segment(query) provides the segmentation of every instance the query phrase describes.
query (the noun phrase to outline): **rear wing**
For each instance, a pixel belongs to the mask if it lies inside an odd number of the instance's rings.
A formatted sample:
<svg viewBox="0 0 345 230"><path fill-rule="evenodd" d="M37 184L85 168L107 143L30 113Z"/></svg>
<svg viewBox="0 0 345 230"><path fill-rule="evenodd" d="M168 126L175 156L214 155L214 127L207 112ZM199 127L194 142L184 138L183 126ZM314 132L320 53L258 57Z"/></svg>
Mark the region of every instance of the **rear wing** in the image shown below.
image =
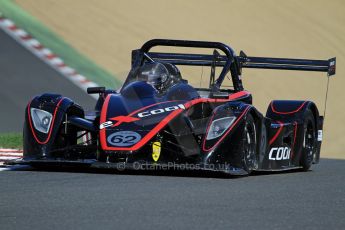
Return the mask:
<svg viewBox="0 0 345 230"><path fill-rule="evenodd" d="M270 69L293 70L306 71L310 71L327 72L328 76L335 75L336 71L336 59L335 57L328 60L320 60L298 59L278 58L256 57L249 57L245 55L243 51L241 51L239 56L235 58L237 58L241 68L249 68Z"/></svg>
<svg viewBox="0 0 345 230"><path fill-rule="evenodd" d="M274 69L283 70L311 71L322 72L327 72L328 76L335 75L336 71L336 57L326 60L295 59L285 58L254 57L247 56L241 51L239 56L235 56L234 58L238 63L240 68ZM222 55L215 57L214 55L194 54L166 53L162 53L150 52L146 54L151 58L156 61L169 63L177 65L209 66L215 65L218 66L225 66L226 61L228 58Z"/></svg>

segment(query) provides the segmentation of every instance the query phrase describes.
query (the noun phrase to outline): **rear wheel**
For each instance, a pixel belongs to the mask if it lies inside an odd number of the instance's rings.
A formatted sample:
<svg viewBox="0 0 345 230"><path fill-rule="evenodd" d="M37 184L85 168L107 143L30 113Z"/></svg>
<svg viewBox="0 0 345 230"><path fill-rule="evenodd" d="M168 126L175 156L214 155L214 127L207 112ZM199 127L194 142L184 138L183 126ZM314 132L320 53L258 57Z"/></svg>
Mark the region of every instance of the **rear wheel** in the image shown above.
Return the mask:
<svg viewBox="0 0 345 230"><path fill-rule="evenodd" d="M245 122L243 140L243 155L242 159L243 165L244 170L250 173L254 170L258 168L258 164L257 143L257 131L255 121L252 115L248 114Z"/></svg>
<svg viewBox="0 0 345 230"><path fill-rule="evenodd" d="M303 145L302 154L300 159L300 163L303 169L303 171L308 171L310 168L312 164L314 155L316 148L316 128L314 116L311 110L307 109L304 120L304 126Z"/></svg>

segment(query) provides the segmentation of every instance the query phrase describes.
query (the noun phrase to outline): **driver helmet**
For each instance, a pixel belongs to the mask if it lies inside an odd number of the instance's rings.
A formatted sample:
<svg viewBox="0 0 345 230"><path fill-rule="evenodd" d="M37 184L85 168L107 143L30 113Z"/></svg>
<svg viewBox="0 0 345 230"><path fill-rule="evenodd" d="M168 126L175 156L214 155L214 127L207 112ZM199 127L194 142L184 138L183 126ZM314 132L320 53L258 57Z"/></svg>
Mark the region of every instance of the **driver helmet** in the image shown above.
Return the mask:
<svg viewBox="0 0 345 230"><path fill-rule="evenodd" d="M139 80L143 80L145 81L159 91L164 91L175 82L175 76L177 72L179 75L179 72L175 66L175 71L172 71L173 67L171 64L165 64L157 62L153 62L151 63L147 63L140 67L139 72L137 76Z"/></svg>

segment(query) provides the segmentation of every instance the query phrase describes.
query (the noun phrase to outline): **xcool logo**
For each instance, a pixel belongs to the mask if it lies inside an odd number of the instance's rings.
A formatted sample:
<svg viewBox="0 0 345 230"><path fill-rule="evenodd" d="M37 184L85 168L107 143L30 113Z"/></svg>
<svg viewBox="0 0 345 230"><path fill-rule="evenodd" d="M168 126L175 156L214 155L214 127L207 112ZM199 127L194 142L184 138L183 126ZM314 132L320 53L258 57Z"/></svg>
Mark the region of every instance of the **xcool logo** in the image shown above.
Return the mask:
<svg viewBox="0 0 345 230"><path fill-rule="evenodd" d="M171 112L176 110L181 109L185 110L185 106L183 104L179 104L177 105L164 108L157 109L141 112L136 115L138 117L126 116L122 115L120 116L109 118L111 120L100 124L99 128L102 129L109 127L119 126L119 125L123 123L123 122L128 123L134 122L140 120L140 118L143 118L151 116L168 112ZM113 120L117 122L114 124Z"/></svg>
<svg viewBox="0 0 345 230"><path fill-rule="evenodd" d="M291 149L287 147L274 147L276 148L271 148L269 155L269 160L285 160L290 159L290 155Z"/></svg>
<svg viewBox="0 0 345 230"><path fill-rule="evenodd" d="M143 118L143 117L147 117L153 115L159 114L161 113L173 111L179 109L185 109L185 106L182 104L177 104L179 105L164 108L160 109L150 110L152 111L147 111L139 113L138 112L138 117Z"/></svg>

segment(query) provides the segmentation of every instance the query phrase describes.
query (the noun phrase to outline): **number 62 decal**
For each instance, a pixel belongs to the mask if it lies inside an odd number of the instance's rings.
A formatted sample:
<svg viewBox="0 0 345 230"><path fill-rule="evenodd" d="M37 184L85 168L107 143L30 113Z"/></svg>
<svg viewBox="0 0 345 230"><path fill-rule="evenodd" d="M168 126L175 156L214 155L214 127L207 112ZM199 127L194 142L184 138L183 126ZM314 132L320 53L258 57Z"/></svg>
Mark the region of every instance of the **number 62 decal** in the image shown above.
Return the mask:
<svg viewBox="0 0 345 230"><path fill-rule="evenodd" d="M135 144L141 139L141 135L135 132L131 131L121 131L113 133L107 137L107 142L112 145L115 146L131 146Z"/></svg>

